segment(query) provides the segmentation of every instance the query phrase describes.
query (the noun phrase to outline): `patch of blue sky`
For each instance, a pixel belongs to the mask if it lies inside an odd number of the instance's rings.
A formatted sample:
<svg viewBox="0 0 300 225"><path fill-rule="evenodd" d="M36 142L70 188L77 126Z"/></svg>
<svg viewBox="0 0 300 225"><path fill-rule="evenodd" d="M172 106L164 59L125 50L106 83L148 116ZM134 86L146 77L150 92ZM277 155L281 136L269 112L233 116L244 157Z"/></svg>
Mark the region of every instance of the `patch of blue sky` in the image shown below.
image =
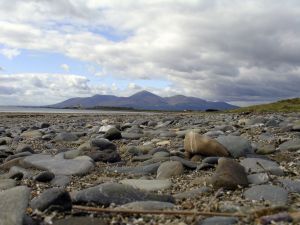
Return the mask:
<svg viewBox="0 0 300 225"><path fill-rule="evenodd" d="M114 42L119 42L123 41L127 39L133 35L133 33L128 31L120 31L115 29L111 27L91 27L93 28L89 28L89 31L95 34L99 35L108 40Z"/></svg>

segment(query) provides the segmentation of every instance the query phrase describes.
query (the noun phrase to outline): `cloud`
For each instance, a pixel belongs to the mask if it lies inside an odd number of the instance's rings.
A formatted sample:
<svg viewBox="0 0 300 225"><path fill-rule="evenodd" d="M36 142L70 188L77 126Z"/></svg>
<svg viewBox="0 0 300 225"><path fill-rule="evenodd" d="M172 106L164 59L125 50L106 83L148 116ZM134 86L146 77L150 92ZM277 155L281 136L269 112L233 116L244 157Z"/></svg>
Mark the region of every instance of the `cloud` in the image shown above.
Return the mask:
<svg viewBox="0 0 300 225"><path fill-rule="evenodd" d="M61 66L60 66L64 71L69 72L70 69L69 65L65 64L61 64Z"/></svg>
<svg viewBox="0 0 300 225"><path fill-rule="evenodd" d="M18 49L12 48L2 48L4 49L0 49L0 54L1 54L7 58L10 59L12 59L17 56L21 54L21 53Z"/></svg>
<svg viewBox="0 0 300 225"><path fill-rule="evenodd" d="M157 90L166 95L173 93L183 94L205 98L211 100L222 100L234 102L270 101L280 98L299 96L300 70L300 19L300 6L296 0L283 1L264 0L266 1L252 0L239 1L215 0L189 1L180 0L150 1L117 1L105 0L101 1L87 0L51 1L16 0L0 2L0 43L12 49L27 49L57 52L79 60L97 63L102 69L97 74L101 76L112 76L125 79L164 79L172 83L166 90ZM116 83L113 89L118 88ZM116 40L115 36L121 37Z"/></svg>

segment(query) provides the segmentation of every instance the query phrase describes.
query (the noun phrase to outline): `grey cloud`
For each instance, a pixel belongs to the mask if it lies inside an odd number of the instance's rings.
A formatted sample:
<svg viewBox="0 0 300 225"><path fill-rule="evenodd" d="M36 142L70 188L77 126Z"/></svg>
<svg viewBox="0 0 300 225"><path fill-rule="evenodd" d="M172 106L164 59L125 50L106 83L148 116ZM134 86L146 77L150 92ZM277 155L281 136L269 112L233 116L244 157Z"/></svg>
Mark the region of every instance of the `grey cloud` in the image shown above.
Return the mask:
<svg viewBox="0 0 300 225"><path fill-rule="evenodd" d="M295 96L299 95L300 69L300 3L295 0L280 1L268 0L263 1L257 0L233 1L218 0L186 1L182 0L170 1L127 1L115 2L110 0L96 1L89 0L83 1L70 0L66 1L26 1L27 7L23 7L24 1L14 1L1 1L0 6L0 22L3 28L0 37L0 43L13 48L54 51L79 59L98 63L103 70L101 74L130 79L158 79L162 77L172 82L171 87L165 90L153 90L164 94L173 93L191 95L214 100L239 101L266 101ZM100 29L111 29L117 32L131 34L123 40L110 41L104 36L98 33L89 32L90 28L96 27ZM89 85L87 81L83 80L79 82L70 82L68 88L76 90L80 90L80 94L93 92L95 89ZM60 28L64 23L76 29L67 32ZM59 80L48 89L59 90ZM45 87L45 81L36 80L36 86ZM105 88L100 91L111 92Z"/></svg>

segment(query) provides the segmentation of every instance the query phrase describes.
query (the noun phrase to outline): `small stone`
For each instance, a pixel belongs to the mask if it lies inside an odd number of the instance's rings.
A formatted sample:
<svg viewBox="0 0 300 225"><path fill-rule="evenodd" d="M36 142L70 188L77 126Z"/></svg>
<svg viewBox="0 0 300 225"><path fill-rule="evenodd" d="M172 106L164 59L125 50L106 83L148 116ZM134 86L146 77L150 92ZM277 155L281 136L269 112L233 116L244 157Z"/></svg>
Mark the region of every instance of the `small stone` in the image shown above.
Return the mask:
<svg viewBox="0 0 300 225"><path fill-rule="evenodd" d="M279 146L279 150L281 150L296 151L300 149L300 138L295 138L297 139L292 139L283 143L280 145Z"/></svg>
<svg viewBox="0 0 300 225"><path fill-rule="evenodd" d="M78 140L78 136L72 133L62 132L64 133L60 133L56 135L55 140L56 141L71 142L77 141Z"/></svg>
<svg viewBox="0 0 300 225"><path fill-rule="evenodd" d="M136 201L138 202L133 202L122 205L119 207L117 208L123 209L140 210L160 210L171 209L175 207L175 205L171 203L167 202L155 201Z"/></svg>
<svg viewBox="0 0 300 225"><path fill-rule="evenodd" d="M132 187L147 191L159 191L167 189L171 187L172 183L170 180L154 180L136 179L124 179L126 180L121 180L120 183L132 186Z"/></svg>
<svg viewBox="0 0 300 225"><path fill-rule="evenodd" d="M267 154L271 154L275 152L276 150L274 146L270 144L260 144L262 145L258 145L258 147L256 151L257 154L263 154L263 155Z"/></svg>
<svg viewBox="0 0 300 225"><path fill-rule="evenodd" d="M40 132L42 131L36 130L32 130L34 131L26 131L21 134L21 137L29 139L38 139L42 137L44 135Z"/></svg>
<svg viewBox="0 0 300 225"><path fill-rule="evenodd" d="M116 167L108 168L108 171L118 173L130 174L143 175L147 175L156 173L161 163L159 162L151 164L147 165L134 167Z"/></svg>
<svg viewBox="0 0 300 225"><path fill-rule="evenodd" d="M170 178L174 176L182 175L184 172L184 168L181 162L177 161L166 161L168 162L163 162L159 167L157 171L157 179L166 179Z"/></svg>
<svg viewBox="0 0 300 225"><path fill-rule="evenodd" d="M93 147L96 147L98 151L99 150L106 150L108 149L115 150L117 149L116 145L115 145L107 139L103 138L95 138L97 139L93 139L90 141L90 145Z"/></svg>
<svg viewBox="0 0 300 225"><path fill-rule="evenodd" d="M293 181L293 180L286 178L284 179L280 179L279 181L285 189L289 191L289 192L296 193L300 193L300 180Z"/></svg>
<svg viewBox="0 0 300 225"><path fill-rule="evenodd" d="M38 209L39 211L43 211L47 209L53 211L59 211L63 212L64 211L68 211L72 209L72 205L71 198L69 194L66 190L59 188L52 188L45 191L37 197L32 200L30 204L32 209Z"/></svg>
<svg viewBox="0 0 300 225"><path fill-rule="evenodd" d="M54 177L51 181L51 185L53 186L62 187L66 187L71 181L70 177L62 175L58 175Z"/></svg>
<svg viewBox="0 0 300 225"><path fill-rule="evenodd" d="M283 171L276 162L268 160L257 158L247 158L242 160L241 160L240 164L245 167L247 173L254 173L269 172L272 174L280 176L284 175L284 173Z"/></svg>
<svg viewBox="0 0 300 225"><path fill-rule="evenodd" d="M184 148L187 153L192 155L199 154L207 156L229 156L229 154L225 147L216 141L207 137L201 135L192 131L188 133L187 133L184 140Z"/></svg>
<svg viewBox="0 0 300 225"><path fill-rule="evenodd" d="M254 153L251 145L249 141L242 137L238 136L235 136L229 135L227 136L221 136L216 139L219 143L226 147L226 148L234 158L237 158L245 156L248 154Z"/></svg>
<svg viewBox="0 0 300 225"><path fill-rule="evenodd" d="M104 133L104 138L108 139L109 140L117 140L122 138L121 132L116 128L114 127L106 131L105 135Z"/></svg>
<svg viewBox="0 0 300 225"><path fill-rule="evenodd" d="M45 171L40 173L34 177L34 180L40 182L49 182L55 177L54 173L47 171Z"/></svg>
<svg viewBox="0 0 300 225"><path fill-rule="evenodd" d="M217 165L216 171L211 180L212 184L215 188L235 189L239 186L247 186L248 184L247 175L245 171L245 168L235 161L236 160L225 158L220 158L218 162L218 167Z"/></svg>
<svg viewBox="0 0 300 225"><path fill-rule="evenodd" d="M128 185L121 184L115 183L105 183L97 186L85 189L78 192L74 195L73 202L76 203L94 203L100 205L108 206L112 203L118 204L118 205L136 201L158 201L169 202L173 203L174 201L173 197L166 195L159 195L144 191L134 188Z"/></svg>
<svg viewBox="0 0 300 225"><path fill-rule="evenodd" d="M249 183L258 185L259 184L263 184L268 182L269 181L269 177L267 173L258 173L256 174L252 174L247 176L247 178L249 182Z"/></svg>
<svg viewBox="0 0 300 225"><path fill-rule="evenodd" d="M137 140L143 137L143 135L139 133L134 133L122 132L121 134L123 139L136 140Z"/></svg>
<svg viewBox="0 0 300 225"><path fill-rule="evenodd" d="M249 199L252 200L259 200L257 201L263 200L267 200L274 204L284 205L287 203L288 199L288 192L284 189L280 187L271 185L256 185L258 186L254 186L245 191L244 196Z"/></svg>
<svg viewBox="0 0 300 225"><path fill-rule="evenodd" d="M180 200L182 199L193 198L196 196L203 195L201 194L207 193L211 191L211 189L207 187L201 187L199 188L193 189L185 192L174 194L176 195L173 195L174 198Z"/></svg>
<svg viewBox="0 0 300 225"><path fill-rule="evenodd" d="M19 144L18 147L17 147L15 152L18 153L25 152L29 152L33 154L34 152L32 148L30 148L32 147L26 144Z"/></svg>
<svg viewBox="0 0 300 225"><path fill-rule="evenodd" d="M203 220L198 223L198 225L231 225L236 224L238 223L238 219L235 217L227 217L213 216L215 217L210 217Z"/></svg>

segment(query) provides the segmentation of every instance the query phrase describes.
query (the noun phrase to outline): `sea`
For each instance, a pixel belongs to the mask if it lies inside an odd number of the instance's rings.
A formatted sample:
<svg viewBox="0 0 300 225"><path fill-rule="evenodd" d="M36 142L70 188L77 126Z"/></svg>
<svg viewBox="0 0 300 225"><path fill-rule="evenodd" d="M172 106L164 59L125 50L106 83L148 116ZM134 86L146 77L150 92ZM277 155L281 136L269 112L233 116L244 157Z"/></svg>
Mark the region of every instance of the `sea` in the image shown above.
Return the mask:
<svg viewBox="0 0 300 225"><path fill-rule="evenodd" d="M102 110L98 110L78 109L63 109L47 108L33 107L13 106L0 106L0 113L47 113L60 114L58 113L75 114L75 113L82 114L153 114L153 112L147 112L129 111L118 111Z"/></svg>

